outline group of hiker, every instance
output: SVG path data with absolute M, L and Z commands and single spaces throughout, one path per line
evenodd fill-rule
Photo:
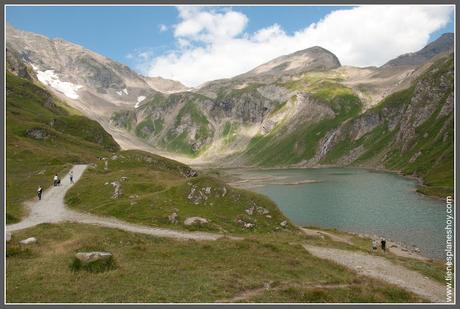
M 53 178 L 53 186 L 60 186 L 61 182 L 61 181 L 58 175 L 56 173 L 55 176 Z M 39 200 L 41 200 L 43 192 L 43 190 L 42 186 L 39 186 L 37 190 L 37 195 Z M 72 184 L 74 183 L 73 178 L 73 171 L 71 170 L 69 174 L 70 183 Z
M 381 250 L 385 253 L 386 251 L 386 240 L 383 238 L 381 238 L 380 243 Z M 373 239 L 372 242 L 372 252 L 376 252 L 378 248 L 378 244 L 377 240 Z

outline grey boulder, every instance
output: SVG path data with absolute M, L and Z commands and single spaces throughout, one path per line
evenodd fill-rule
M 75 254 L 75 258 L 76 258 L 83 263 L 89 263 L 101 260 L 106 260 L 112 257 L 112 253 L 108 252 L 79 252 Z
M 208 220 L 204 218 L 200 217 L 188 217 L 184 222 L 184 224 L 188 226 L 193 225 L 198 225 L 207 224 L 208 222 Z

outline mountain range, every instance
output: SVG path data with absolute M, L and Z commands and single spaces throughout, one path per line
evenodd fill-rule
M 361 67 L 344 66 L 332 52 L 317 46 L 279 57 L 233 78 L 210 81 L 197 88 L 189 88 L 176 81 L 142 76 L 126 66 L 70 42 L 22 31 L 6 25 L 7 68 L 10 72 L 45 86 L 51 92 L 88 117 L 100 123 L 124 149 L 142 149 L 190 163 L 229 167 L 244 166 L 283 167 L 354 166 L 389 169 L 420 177 L 425 181 L 419 190 L 430 195 L 441 195 L 453 192 L 453 108 L 454 78 L 453 51 L 454 37 L 452 33 L 445 34 L 419 51 L 400 56 L 379 67 Z

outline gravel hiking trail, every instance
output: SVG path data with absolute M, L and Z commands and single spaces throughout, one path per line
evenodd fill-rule
M 74 222 L 88 224 L 98 225 L 106 227 L 119 229 L 131 232 L 151 235 L 155 236 L 182 239 L 207 240 L 216 240 L 226 236 L 222 234 L 213 233 L 180 231 L 176 230 L 161 228 L 150 227 L 136 224 L 128 223 L 114 218 L 102 217 L 75 211 L 70 209 L 65 206 L 64 199 L 65 194 L 72 187 L 68 173 L 61 181 L 61 186 L 54 186 L 43 192 L 42 200 L 38 201 L 36 197 L 33 201 L 25 202 L 28 213 L 26 217 L 18 223 L 6 226 L 6 231 L 10 233 L 44 223 Z M 77 182 L 89 165 L 75 165 L 72 169 L 74 182 Z M 236 237 L 228 237 L 234 239 L 240 239 Z
M 304 244 L 304 247 L 308 252 L 317 257 L 329 260 L 353 270 L 358 274 L 363 275 L 384 281 L 396 285 L 414 293 L 435 303 L 446 303 L 446 287 L 439 283 L 428 278 L 417 272 L 395 264 L 383 257 L 370 255 L 365 253 L 353 251 L 314 246 Z

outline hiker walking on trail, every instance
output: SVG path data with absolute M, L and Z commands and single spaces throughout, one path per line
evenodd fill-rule
M 384 253 L 386 250 L 386 241 L 383 237 L 381 240 L 381 248 Z
M 54 186 L 58 186 L 60 184 L 60 180 L 57 174 L 56 173 L 53 179 L 53 182 Z
M 41 199 L 41 198 L 43 190 L 41 186 L 39 186 L 37 191 L 37 195 L 39 199 L 40 201 Z
M 73 171 L 71 170 L 69 174 L 70 178 L 70 183 L 74 184 L 72 183 L 74 183 L 73 178 Z
M 378 244 L 377 246 L 377 242 L 374 238 L 372 241 L 372 253 L 375 253 L 377 250 Z

